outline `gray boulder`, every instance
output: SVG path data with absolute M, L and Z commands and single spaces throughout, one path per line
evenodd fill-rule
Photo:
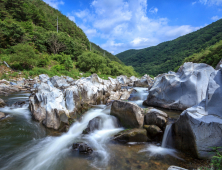
M 0 98 L 0 107 L 4 107 L 6 105 L 3 99 Z
M 164 112 L 154 108 L 150 109 L 148 109 L 145 113 L 144 120 L 144 124 L 147 125 L 155 125 L 161 128 L 162 130 L 165 129 L 167 121 L 168 115 Z
M 176 73 L 172 72 L 165 74 L 160 75 L 155 78 L 155 82 L 151 89 L 150 88 L 149 94 L 146 101 L 144 101 L 144 105 L 152 106 L 156 106 L 170 109 L 183 110 L 195 105 L 202 101 L 206 96 L 206 92 L 209 79 L 211 73 L 214 72 L 214 68 L 206 64 L 201 63 L 197 64 L 188 62 L 190 63 L 184 63 L 184 65 L 180 67 L 179 71 Z
M 182 151 L 191 153 L 194 156 L 198 158 L 208 158 L 212 156 L 212 151 L 213 151 L 211 147 L 222 146 L 222 107 L 221 103 L 222 97 L 222 70 L 218 70 L 213 72 L 210 77 L 206 92 L 206 99 L 197 105 L 187 109 L 180 116 L 173 126 L 173 129 L 175 134 L 176 148 Z
M 120 132 L 116 135 L 114 137 L 115 140 L 121 143 L 136 142 L 147 142 L 148 138 L 146 134 L 147 134 L 146 130 L 144 129 L 132 129 L 128 130 L 125 130 Z
M 133 86 L 136 87 L 144 87 L 151 88 L 153 86 L 154 82 L 154 81 L 150 76 L 146 74 L 147 75 L 144 75 L 141 79 L 134 81 L 134 82 Z
M 120 123 L 123 127 L 130 128 L 141 128 L 143 125 L 144 118 L 143 113 L 143 109 L 141 108 L 137 105 L 136 104 L 122 101 L 117 100 L 112 103 L 111 110 L 110 114 L 116 117 L 117 117 L 120 122 Z

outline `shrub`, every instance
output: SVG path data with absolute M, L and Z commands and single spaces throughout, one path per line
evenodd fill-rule
M 38 56 L 35 53 L 33 47 L 32 47 L 28 44 L 19 44 L 13 47 L 14 51 L 14 55 L 13 53 L 11 57 L 11 62 L 14 62 L 14 64 L 20 64 L 23 68 L 24 69 L 30 69 L 37 65 Z

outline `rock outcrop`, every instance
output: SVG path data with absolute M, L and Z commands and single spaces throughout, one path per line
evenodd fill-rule
M 154 84 L 150 90 L 148 95 L 147 100 L 144 101 L 144 105 L 152 106 L 156 106 L 170 109 L 183 110 L 195 105 L 202 101 L 206 96 L 206 92 L 209 79 L 211 73 L 214 72 L 214 68 L 206 64 L 200 63 L 198 64 L 189 62 L 180 67 L 177 73 L 171 72 L 160 75 L 155 78 Z
M 147 142 L 148 138 L 146 134 L 147 134 L 146 130 L 144 129 L 133 129 L 129 130 L 125 130 L 120 132 L 116 135 L 114 137 L 115 140 L 121 143 L 136 142 Z
M 197 105 L 187 109 L 180 115 L 179 119 L 175 122 L 173 126 L 172 126 L 174 131 L 176 144 L 176 148 L 182 151 L 191 153 L 193 155 L 198 158 L 208 158 L 213 155 L 210 153 L 213 151 L 211 147 L 222 146 L 222 107 L 221 103 L 222 97 L 222 70 L 218 70 L 213 72 L 210 77 L 206 92 L 206 99 Z
M 110 114 L 116 117 L 117 117 L 120 122 L 120 123 L 123 127 L 130 128 L 141 128 L 143 125 L 144 118 L 143 113 L 143 109 L 141 108 L 137 105 L 136 104 L 122 101 L 117 100 L 112 103 L 111 110 Z
M 33 116 L 36 120 L 41 121 L 49 128 L 58 129 L 62 123 L 68 123 L 68 118 L 77 118 L 77 113 L 80 114 L 88 110 L 92 105 L 103 104 L 110 102 L 114 99 L 127 100 L 130 96 L 132 89 L 121 89 L 121 85 L 120 80 L 116 79 L 109 78 L 109 80 L 100 79 L 95 73 L 89 77 L 76 80 L 66 76 L 61 77 L 55 76 L 50 78 L 46 75 L 40 75 L 39 78 L 40 81 L 37 87 L 37 93 L 36 93 L 30 97 L 30 106 Z M 121 77 L 125 82 L 124 78 L 128 78 L 123 76 Z
M 68 123 L 69 111 L 66 109 L 66 105 L 62 91 L 54 87 L 52 87 L 48 84 L 42 82 L 38 87 L 38 93 L 35 94 L 35 96 L 31 96 L 30 99 L 30 109 L 34 118 L 39 121 L 43 121 L 43 123 L 46 127 L 55 129 L 59 129 L 61 121 L 62 120 L 66 123 Z

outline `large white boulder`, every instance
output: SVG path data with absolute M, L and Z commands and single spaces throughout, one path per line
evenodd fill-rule
M 95 73 L 89 77 L 80 79 L 75 82 L 72 78 L 66 77 L 61 77 L 55 76 L 50 78 L 46 75 L 40 75 L 39 78 L 41 83 L 38 85 L 36 94 L 30 97 L 30 106 L 33 116 L 36 120 L 41 121 L 49 128 L 57 129 L 61 126 L 61 122 L 68 123 L 68 118 L 75 118 L 77 115 L 82 113 L 89 109 L 92 105 L 101 104 L 105 104 L 112 99 L 115 93 L 120 93 L 118 99 L 127 100 L 130 96 L 131 90 L 121 90 L 121 85 L 117 79 L 108 78 L 110 80 L 104 80 L 100 78 Z
M 171 109 L 184 110 L 201 102 L 206 96 L 206 92 L 209 79 L 211 73 L 214 72 L 214 68 L 206 64 L 200 63 L 198 64 L 189 62 L 182 65 L 177 73 L 171 72 L 160 75 L 155 78 L 154 84 L 150 90 L 146 101 L 144 101 L 144 104 L 150 106 L 156 106 Z
M 42 121 L 45 126 L 49 128 L 58 129 L 59 129 L 62 119 L 65 123 L 68 123 L 69 112 L 67 110 L 62 91 L 54 87 L 52 87 L 48 84 L 42 82 L 38 87 L 37 86 L 38 91 L 35 95 L 30 97 L 30 109 L 34 118 L 39 121 Z
M 206 99 L 197 105 L 187 109 L 182 113 L 177 121 L 173 126 L 173 129 L 175 133 L 175 140 L 176 148 L 185 152 L 189 152 L 198 158 L 208 158 L 212 156 L 212 151 L 213 151 L 212 147 L 222 146 L 222 107 L 221 103 L 222 99 L 222 70 L 218 70 L 220 71 L 215 71 L 211 74 L 207 88 L 206 93 Z

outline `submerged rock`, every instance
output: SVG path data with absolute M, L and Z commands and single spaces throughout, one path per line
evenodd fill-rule
M 164 112 L 154 108 L 150 108 L 152 109 L 147 109 L 149 110 L 145 111 L 144 122 L 145 125 L 155 125 L 161 128 L 162 130 L 165 129 L 167 121 L 168 115 Z
M 214 72 L 214 68 L 206 64 L 201 63 L 195 64 L 197 63 L 192 63 L 184 63 L 180 68 L 177 73 L 171 72 L 160 75 L 155 78 L 154 84 L 150 90 L 147 99 L 143 104 L 150 106 L 157 106 L 170 109 L 183 110 L 195 105 L 202 101 L 206 96 L 206 92 L 209 79 L 211 73 Z
M 0 107 L 4 107 L 6 104 L 3 99 L 0 98 Z
M 93 153 L 93 149 L 86 144 L 84 143 L 75 143 L 72 145 L 72 149 L 74 150 L 78 150 L 80 154 L 92 154 Z
M 137 105 L 136 104 L 122 101 L 119 101 L 117 100 L 112 103 L 111 110 L 110 114 L 116 117 L 117 117 L 120 122 L 120 123 L 123 127 L 130 128 L 141 128 L 143 125 L 144 118 L 143 113 L 143 109 L 141 108 Z
M 147 135 L 147 131 L 144 129 L 132 129 L 130 130 L 125 130 L 120 132 L 116 135 L 114 137 L 115 140 L 121 143 L 136 142 L 147 142 L 148 138 Z
M 222 107 L 221 103 L 222 97 L 222 70 L 218 70 L 213 72 L 210 77 L 208 86 L 207 87 L 206 99 L 197 105 L 187 109 L 180 116 L 178 120 L 174 123 L 173 128 L 175 136 L 174 137 L 176 148 L 182 151 L 191 153 L 194 156 L 198 158 L 208 158 L 212 156 L 213 148 L 211 147 L 222 146 Z

